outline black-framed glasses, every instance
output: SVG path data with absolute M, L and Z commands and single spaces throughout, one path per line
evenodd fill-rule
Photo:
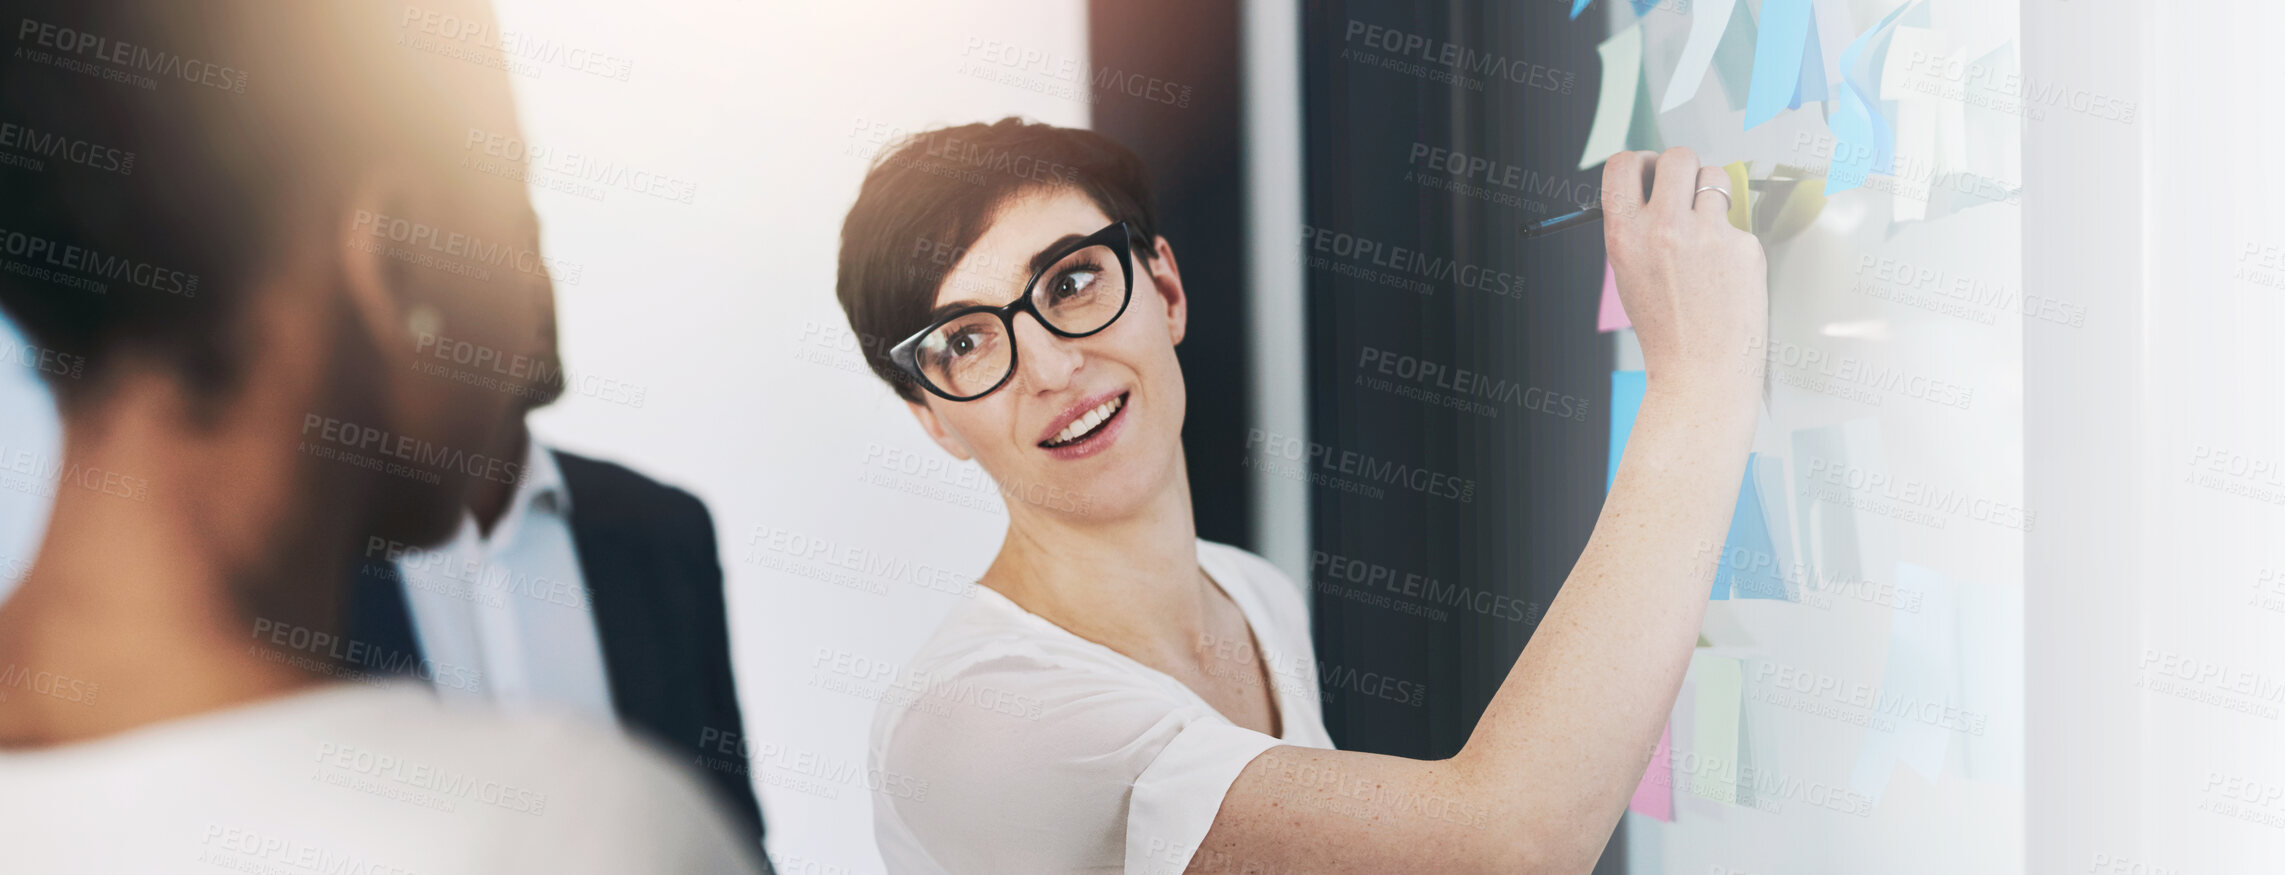
M 1116 222 L 1051 254 L 1014 301 L 998 307 L 975 305 L 955 310 L 890 349 L 889 358 L 902 371 L 932 393 L 949 401 L 974 401 L 1004 386 L 1015 372 L 1017 361 L 1013 321 L 1018 314 L 1029 313 L 1047 330 L 1060 337 L 1077 339 L 1101 332 L 1121 316 L 1132 298 L 1132 232 L 1125 222 Z

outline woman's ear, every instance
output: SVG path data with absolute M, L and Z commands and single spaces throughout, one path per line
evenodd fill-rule
M 947 452 L 963 462 L 972 460 L 973 454 L 963 439 L 948 429 L 926 402 L 906 401 L 908 407 L 931 439 Z
M 1165 238 L 1157 236 L 1154 240 L 1154 256 L 1150 263 L 1144 266 L 1145 274 L 1155 288 L 1164 306 L 1172 343 L 1179 345 L 1185 336 L 1187 320 L 1187 298 L 1174 254 Z

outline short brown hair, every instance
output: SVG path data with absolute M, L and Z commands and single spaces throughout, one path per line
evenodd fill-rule
M 921 132 L 885 147 L 868 174 L 843 224 L 836 293 L 868 365 L 907 401 L 921 402 L 923 394 L 889 359 L 888 348 L 925 327 L 945 271 L 930 259 L 915 259 L 922 251 L 962 253 L 982 236 L 997 210 L 1017 196 L 1045 189 L 1068 188 L 1086 194 L 1110 219 L 1127 222 L 1139 240 L 1156 240 L 1155 202 L 1149 172 L 1134 153 L 1112 139 L 1092 131 L 1029 122 L 1011 116 L 990 124 L 976 123 Z

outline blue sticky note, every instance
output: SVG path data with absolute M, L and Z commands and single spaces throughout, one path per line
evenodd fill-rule
M 1789 600 L 1783 577 L 1783 568 L 1769 531 L 1757 475 L 1764 460 L 1758 453 L 1750 456 L 1713 584 L 1713 599 L 1725 599 L 1731 597 Z
M 1815 8 L 1812 4 L 1809 16 L 1809 25 L 1804 36 L 1803 49 L 1801 53 L 1801 68 L 1796 78 L 1792 95 L 1787 104 L 1787 109 L 1798 109 L 1806 101 L 1822 101 L 1828 98 L 1819 32 L 1816 26 Z
M 1893 133 L 1887 121 L 1874 108 L 1879 93 L 1878 72 L 1858 69 L 1866 50 L 1876 39 L 1892 33 L 1891 27 L 1903 13 L 1916 7 L 1916 1 L 1897 8 L 1851 42 L 1841 55 L 1840 66 L 1844 80 L 1838 88 L 1839 99 L 1829 124 L 1835 138 L 1834 156 L 1828 169 L 1825 192 L 1828 196 L 1862 186 L 1872 171 L 1893 168 Z
M 1573 7 L 1570 13 L 1570 18 L 1576 20 L 1592 0 L 1575 0 Z
M 1623 454 L 1623 450 L 1644 398 L 1646 387 L 1646 371 L 1616 371 L 1612 373 L 1611 427 L 1606 486 L 1606 495 L 1612 485 Z
M 1967 735 L 1977 714 L 1967 713 L 1960 691 L 1956 615 L 1957 583 L 1934 571 L 1911 563 L 1897 563 L 1894 584 L 1895 597 L 1886 669 L 1875 695 L 1893 717 L 1884 726 L 1868 727 L 1851 780 L 1851 789 L 1878 803 L 1898 765 L 1910 768 L 1931 784 L 1940 780 L 1952 734 Z
M 1815 14 L 1812 6 L 1809 26 L 1806 31 L 1801 58 L 1801 68 L 1796 81 L 1794 100 L 1790 103 L 1793 108 L 1806 101 L 1824 101 L 1829 99 L 1822 45 L 1815 22 Z
M 1750 129 L 1771 119 L 1794 98 L 1801 70 L 1803 52 L 1806 47 L 1812 15 L 1810 0 L 1768 0 L 1763 5 L 1758 29 L 1750 88 L 1744 121 L 1745 128 Z

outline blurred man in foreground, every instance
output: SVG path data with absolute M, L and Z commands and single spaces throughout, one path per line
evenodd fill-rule
M 519 477 L 478 481 L 453 537 L 427 549 L 373 535 L 360 544 L 349 637 L 383 652 L 418 655 L 395 664 L 405 670 L 439 663 L 470 668 L 463 676 L 425 677 L 445 699 L 488 703 L 515 711 L 554 711 L 604 726 L 621 725 L 667 747 L 679 761 L 699 766 L 750 847 L 762 847 L 763 823 L 753 788 L 730 656 L 723 578 L 711 515 L 699 498 L 619 465 L 549 447 L 527 427 L 527 414 L 556 400 L 567 386 L 554 328 L 552 294 L 541 294 L 540 329 L 523 345 L 498 351 L 455 337 L 428 335 L 416 339 L 417 369 L 433 377 L 492 388 L 515 399 L 484 455 L 520 464 Z
M 760 864 L 692 779 L 615 733 L 567 722 L 456 711 L 413 685 L 361 682 L 415 660 L 415 674 L 474 679 L 474 672 L 341 635 L 347 561 L 366 537 L 426 546 L 449 535 L 475 484 L 523 478 L 523 460 L 487 454 L 515 399 L 416 370 L 418 337 L 446 335 L 504 350 L 528 343 L 545 321 L 546 271 L 529 269 L 538 231 L 521 183 L 454 171 L 460 139 L 469 128 L 514 129 L 506 80 L 471 47 L 444 45 L 409 26 L 435 15 L 472 28 L 490 26 L 489 11 L 457 4 L 65 1 L 0 3 L 12 47 L 0 64 L 0 141 L 39 144 L 0 174 L 0 303 L 36 345 L 86 358 L 83 373 L 51 376 L 66 428 L 53 515 L 36 561 L 0 614 L 0 837 L 11 873 L 296 869 L 384 872 L 745 872 Z

